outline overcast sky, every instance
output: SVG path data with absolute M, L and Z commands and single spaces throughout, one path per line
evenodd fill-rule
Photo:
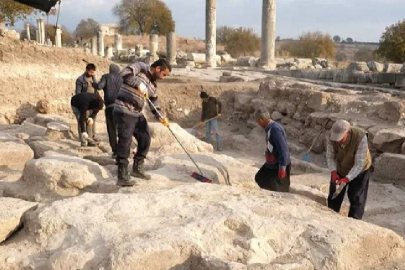
M 304 32 L 319 30 L 334 35 L 339 35 L 343 38 L 351 37 L 358 41 L 377 42 L 386 27 L 399 21 L 405 19 L 405 0 L 277 0 L 277 35 L 283 38 L 296 38 Z M 101 23 L 117 23 L 117 18 L 113 16 L 111 11 L 114 5 L 120 2 L 120 0 L 62 0 L 61 24 L 73 31 L 81 19 L 92 18 Z M 250 27 L 260 34 L 262 0 L 218 0 L 217 25 Z M 163 0 L 172 11 L 176 25 L 178 36 L 204 38 L 205 28 L 205 0 Z M 52 18 L 50 22 L 54 22 L 56 18 Z

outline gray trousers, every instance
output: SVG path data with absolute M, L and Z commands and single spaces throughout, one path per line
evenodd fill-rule
M 81 136 L 82 132 L 87 132 L 89 136 L 89 138 L 94 138 L 96 133 L 96 119 L 93 119 L 94 121 L 93 125 L 89 126 L 86 121 L 86 131 L 82 131 L 80 125 L 79 121 L 80 117 L 81 114 L 79 109 L 75 107 L 72 106 L 72 110 L 77 120 L 78 124 L 78 133 L 80 140 L 81 141 L 82 141 L 82 137 Z M 93 112 L 92 110 L 88 110 L 86 113 L 86 118 L 88 118 Z

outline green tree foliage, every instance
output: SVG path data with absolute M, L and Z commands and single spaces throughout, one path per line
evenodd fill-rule
M 282 47 L 280 51 L 287 51 L 292 56 L 296 57 L 309 58 L 320 57 L 329 59 L 333 59 L 335 56 L 335 44 L 330 35 L 319 32 L 309 32 L 304 34 L 300 37 L 298 41 L 293 41 L 285 43 Z
M 159 0 L 121 0 L 121 3 L 116 5 L 113 10 L 114 14 L 120 18 L 120 28 L 123 33 L 129 33 L 146 34 L 155 33 L 160 35 L 164 35 L 170 32 L 173 32 L 175 28 L 175 24 L 172 17 L 172 13 L 165 3 Z
M 86 19 L 88 20 L 81 20 L 79 24 L 78 24 L 74 33 L 75 37 L 80 38 L 87 39 L 91 39 L 97 31 L 99 23 L 94 20 L 90 18 Z
M 339 35 L 335 35 L 333 38 L 334 42 L 339 43 L 341 42 L 341 37 Z
M 382 35 L 380 39 L 380 43 L 379 47 L 376 52 L 376 54 L 390 61 L 401 63 L 405 62 L 405 20 L 399 23 L 387 27 L 385 31 Z
M 349 44 L 355 43 L 354 42 L 353 38 L 349 37 L 346 39 L 346 42 Z
M 26 5 L 21 4 L 12 0 L 0 0 L 0 22 L 6 22 L 10 24 L 10 25 L 14 25 L 16 21 L 25 19 L 27 16 L 34 12 L 34 9 Z
M 260 49 L 260 39 L 253 29 L 249 28 L 233 28 L 224 26 L 220 28 L 220 42 L 217 43 L 225 46 L 225 50 L 234 57 L 244 56 L 253 54 Z

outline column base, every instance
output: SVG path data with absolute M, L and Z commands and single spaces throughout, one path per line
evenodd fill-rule
M 264 70 L 267 71 L 269 71 L 276 70 L 277 64 L 275 61 L 271 61 L 267 63 L 260 63 L 259 67 Z

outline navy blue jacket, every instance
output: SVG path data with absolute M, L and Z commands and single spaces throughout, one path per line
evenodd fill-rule
M 278 123 L 272 120 L 265 129 L 266 133 L 266 145 L 268 145 L 267 142 L 269 142 L 270 146 L 266 148 L 266 153 L 273 157 L 274 162 L 272 163 L 266 162 L 266 167 L 270 169 L 285 169 L 291 162 L 289 148 L 287 143 L 287 139 L 285 131 L 283 127 Z M 269 135 L 270 132 L 270 137 Z

